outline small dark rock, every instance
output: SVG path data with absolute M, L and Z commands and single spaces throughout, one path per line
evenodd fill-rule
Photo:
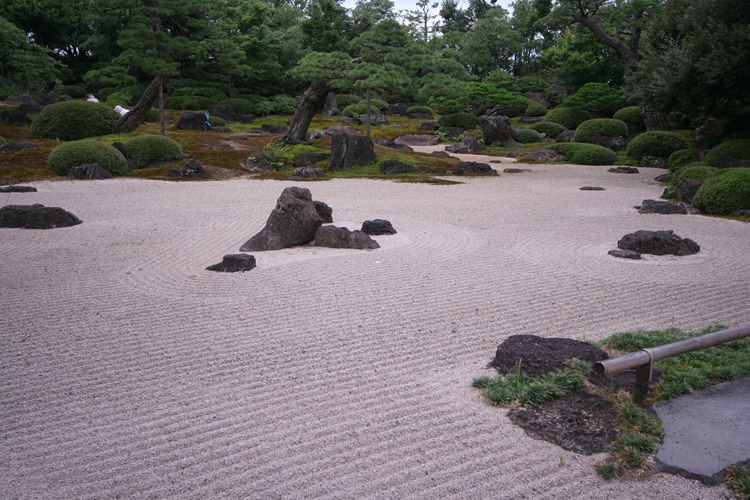
M 439 124 L 435 121 L 427 121 L 421 123 L 419 128 L 420 130 L 429 131 L 435 131 L 439 129 Z
M 634 167 L 621 166 L 608 169 L 608 172 L 615 173 L 630 174 L 634 174 L 639 172 L 638 168 Z
M 644 214 L 687 214 L 695 212 L 690 205 L 682 202 L 672 202 L 668 201 L 647 199 L 643 201 L 639 209 L 639 213 Z
M 369 235 L 379 235 L 396 234 L 397 232 L 393 227 L 390 221 L 382 219 L 376 219 L 372 220 L 366 220 L 363 224 L 361 230 L 365 233 Z
M 504 168 L 503 172 L 512 174 L 523 173 L 531 172 L 531 170 L 530 169 L 512 168 Z
M 330 155 L 325 153 L 301 152 L 295 156 L 294 161 L 294 166 L 297 168 L 307 168 L 311 167 L 316 163 L 328 159 Z
M 321 178 L 325 176 L 324 170 L 320 168 L 310 167 L 298 167 L 293 171 L 292 179 L 297 180 L 317 178 Z
M 628 144 L 627 140 L 620 136 L 605 136 L 598 134 L 594 134 L 590 142 L 594 144 L 602 146 L 610 149 L 614 151 L 618 151 L 626 148 Z
M 750 159 L 746 159 L 730 157 L 718 157 L 713 162 L 713 166 L 720 169 L 735 168 L 745 168 L 750 167 Z
M 595 186 L 584 186 L 580 188 L 579 189 L 579 190 L 586 191 L 604 191 L 605 189 L 606 188 Z
M 451 157 L 451 155 L 447 152 L 443 150 L 444 151 L 434 151 L 430 154 L 444 157 Z
M 667 183 L 671 182 L 671 181 L 673 177 L 673 173 L 671 172 L 667 172 L 669 173 L 662 174 L 654 178 L 655 182 Z
M 208 122 L 209 119 L 205 113 L 195 112 L 183 112 L 180 117 L 179 121 L 175 124 L 175 128 L 182 130 L 192 130 L 205 131 L 211 128 L 210 124 Z
M 40 146 L 37 144 L 29 142 L 11 142 L 1 145 L 0 146 L 0 153 L 6 154 L 15 153 L 23 150 L 30 149 L 38 149 Z
M 397 160 L 383 160 L 380 165 L 380 172 L 387 175 L 392 175 L 408 173 L 414 173 L 419 171 L 414 165 L 408 163 L 404 163 Z
M 198 179 L 205 177 L 205 170 L 201 163 L 194 159 L 189 159 L 181 168 L 174 168 L 169 170 L 168 175 L 170 177 L 177 177 Z
M 555 137 L 555 142 L 572 142 L 575 134 L 575 130 L 565 130 L 559 134 Z
M 0 115 L 0 122 L 11 125 L 18 125 L 31 124 L 32 120 L 27 116 L 27 112 L 25 110 L 17 109 L 15 110 L 3 111 Z
M 668 169 L 668 159 L 666 158 L 655 156 L 644 156 L 640 161 L 639 166 L 646 168 L 655 168 Z
M 273 170 L 273 167 L 264 153 L 256 152 L 257 153 L 252 153 L 246 158 L 245 162 L 247 166 L 251 171 L 255 172 L 264 171 L 268 171 Z
M 351 231 L 344 227 L 338 227 L 330 225 L 326 225 L 319 228 L 318 229 L 313 242 L 313 246 L 333 248 L 366 249 L 376 249 L 381 246 L 367 234 L 360 230 Z
M 108 171 L 98 163 L 91 163 L 89 164 L 84 164 L 75 166 L 71 168 L 67 175 L 69 178 L 93 180 L 96 179 L 108 179 L 113 178 L 112 173 Z
M 720 135 L 722 131 L 722 127 L 720 122 L 715 118 L 708 118 L 703 124 L 695 129 L 695 137 L 696 141 L 701 141 L 708 138 L 713 137 Z
M 228 123 L 234 123 L 240 121 L 233 107 L 228 104 L 224 105 L 220 104 L 213 104 L 208 106 L 208 112 L 210 116 L 215 116 L 224 119 Z
M 618 248 L 625 250 L 631 250 L 640 253 L 644 253 L 656 255 L 664 255 L 668 254 L 682 256 L 694 254 L 700 252 L 700 246 L 691 239 L 678 237 L 672 230 L 660 231 L 639 230 L 634 233 L 628 234 L 618 241 Z
M 702 185 L 704 181 L 696 179 L 688 179 L 690 178 L 681 180 L 675 188 L 675 194 L 678 200 L 687 204 L 691 204 L 694 196 Z
M 387 108 L 386 114 L 392 115 L 396 115 L 405 116 L 408 114 L 408 110 L 409 106 L 405 104 L 396 103 L 398 104 L 393 104 L 389 105 L 388 110 Z
M 497 171 L 490 166 L 489 164 L 477 162 L 459 162 L 458 168 L 464 173 L 477 174 L 481 174 L 498 175 Z
M 223 272 L 242 272 L 249 271 L 256 267 L 256 260 L 254 256 L 249 254 L 230 254 L 224 256 L 222 262 L 205 268 L 210 271 Z
M 405 144 L 400 144 L 390 141 L 386 139 L 378 138 L 373 138 L 372 140 L 374 144 L 375 144 L 393 149 L 407 151 L 413 151 L 413 148 Z
M 31 186 L 17 185 L 10 185 L 8 186 L 4 186 L 0 187 L 0 192 L 5 193 L 14 192 L 18 193 L 37 192 L 37 188 Z
M 315 209 L 318 214 L 322 219 L 324 224 L 328 224 L 333 223 L 332 213 L 333 209 L 328 205 L 324 202 L 315 200 L 314 202 Z
M 622 258 L 637 260 L 641 260 L 641 254 L 637 252 L 632 250 L 613 249 L 608 252 L 608 255 L 611 255 L 615 257 Z
M 73 214 L 58 207 L 46 207 L 40 204 L 32 205 L 10 205 L 0 208 L 0 227 L 31 229 L 48 229 L 62 227 L 67 227 L 83 223 L 80 219 Z

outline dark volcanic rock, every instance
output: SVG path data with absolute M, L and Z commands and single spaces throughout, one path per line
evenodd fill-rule
M 69 178 L 93 180 L 96 179 L 108 179 L 113 178 L 113 175 L 99 164 L 97 163 L 92 163 L 88 164 L 83 164 L 72 167 L 67 175 Z
M 249 254 L 230 254 L 224 256 L 222 262 L 213 265 L 206 268 L 207 270 L 219 272 L 243 272 L 251 270 L 256 267 L 256 260 L 254 256 Z
M 13 153 L 28 149 L 38 149 L 40 146 L 37 144 L 30 142 L 10 142 L 0 146 L 0 153 L 6 154 Z
M 19 185 L 10 185 L 8 186 L 4 186 L 0 187 L 0 193 L 10 193 L 14 192 L 18 193 L 37 192 L 37 188 L 29 186 Z
M 506 116 L 494 116 L 484 115 L 479 117 L 478 124 L 483 132 L 485 147 L 522 147 L 523 145 L 518 140 L 517 133 L 510 123 L 510 119 Z
M 679 201 L 689 204 L 691 204 L 694 196 L 702 185 L 704 181 L 696 179 L 682 179 L 675 188 L 675 193 Z
M 25 110 L 18 109 L 14 110 L 4 111 L 0 114 L 0 122 L 11 125 L 31 124 L 32 120 L 27 116 L 27 112 Z
M 484 144 L 482 144 L 476 136 L 469 135 L 464 136 L 459 144 L 447 146 L 445 148 L 446 151 L 455 153 L 464 154 L 471 154 L 478 151 L 484 150 L 485 148 Z
M 376 219 L 372 220 L 366 220 L 363 224 L 361 230 L 365 233 L 369 235 L 375 235 L 396 234 L 396 230 L 393 227 L 390 221 L 382 219 Z
M 406 117 L 413 119 L 418 119 L 429 120 L 433 119 L 433 115 L 430 113 L 410 113 L 406 115 L 408 116 Z
M 349 169 L 356 166 L 366 166 L 375 162 L 376 158 L 373 142 L 367 137 L 340 135 L 332 136 L 331 154 L 328 165 L 328 169 L 332 171 L 339 171 Z
M 671 230 L 665 231 L 658 231 L 641 230 L 628 234 L 618 241 L 618 248 L 625 250 L 631 250 L 640 253 L 644 253 L 656 255 L 664 255 L 668 254 L 682 256 L 694 254 L 700 252 L 700 246 L 695 242 L 688 238 L 682 238 L 678 236 Z
M 435 121 L 427 121 L 421 123 L 419 128 L 420 130 L 429 131 L 435 131 L 439 129 L 439 124 Z
M 414 173 L 419 171 L 414 165 L 408 163 L 404 163 L 397 160 L 383 160 L 380 165 L 380 169 L 381 173 L 389 175 L 401 174 L 408 173 Z
M 524 160 L 535 161 L 551 161 L 560 162 L 566 160 L 565 156 L 552 149 L 542 149 L 526 154 L 523 158 Z
M 614 151 L 618 151 L 626 148 L 628 144 L 627 140 L 620 136 L 605 136 L 598 134 L 594 134 L 590 141 L 591 143 L 605 147 L 610 149 Z
M 32 205 L 10 205 L 0 208 L 0 227 L 32 229 L 48 229 L 62 227 L 67 227 L 83 223 L 80 219 L 71 213 L 59 207 L 46 207 L 40 204 Z
M 393 149 L 408 151 L 413 151 L 413 148 L 405 144 L 399 144 L 395 142 L 390 141 L 386 139 L 378 138 L 373 138 L 373 143 L 382 146 L 387 147 Z
M 341 112 L 338 107 L 334 92 L 329 92 L 326 96 L 326 98 L 323 106 L 322 113 L 327 116 L 337 116 L 341 114 Z
M 446 138 L 449 140 L 453 140 L 463 135 L 465 131 L 462 127 L 448 126 L 444 126 L 441 130 Z
M 531 172 L 531 170 L 530 169 L 512 168 L 505 168 L 502 172 L 513 174 L 524 173 Z
M 330 206 L 325 203 L 317 200 L 313 202 L 317 213 L 322 219 L 324 224 L 329 224 L 333 222 L 332 214 L 333 210 Z
M 512 335 L 499 345 L 493 359 L 489 364 L 501 374 L 508 374 L 515 373 L 519 364 L 521 372 L 528 377 L 539 377 L 551 372 L 565 368 L 567 360 L 575 358 L 592 363 L 609 358 L 605 352 L 586 342 L 563 338 L 545 338 L 534 335 Z
M 312 167 L 316 163 L 328 159 L 330 155 L 325 153 L 301 152 L 295 156 L 294 161 L 294 167 L 299 168 L 305 168 Z
M 584 186 L 580 188 L 579 189 L 579 190 L 586 191 L 604 191 L 605 189 L 606 188 L 595 186 Z
M 310 243 L 315 237 L 316 232 L 323 222 L 317 211 L 309 190 L 305 188 L 294 187 L 284 189 L 269 217 L 264 228 L 240 247 L 240 252 L 276 250 Z
M 688 204 L 681 202 L 672 202 L 668 201 L 647 199 L 643 201 L 639 209 L 639 213 L 646 214 L 685 214 L 694 213 L 694 210 Z
M 669 172 L 655 177 L 654 179 L 656 182 L 667 183 L 671 182 L 671 181 L 673 177 L 673 172 Z
M 475 174 L 481 174 L 498 175 L 497 171 L 490 166 L 489 164 L 477 162 L 460 162 L 458 166 L 451 171 L 456 175 L 460 175 L 464 173 Z
M 639 171 L 636 167 L 618 166 L 620 167 L 616 167 L 608 169 L 608 172 L 615 173 L 634 174 L 639 172 Z
M 385 114 L 370 114 L 369 117 L 369 121 L 371 126 L 384 126 L 391 125 L 387 118 Z M 362 124 L 367 124 L 368 120 L 368 116 L 365 114 L 361 114 L 358 121 Z
M 205 131 L 211 128 L 208 122 L 208 118 L 205 113 L 195 112 L 188 112 L 186 111 L 181 114 L 179 121 L 175 124 L 175 128 L 182 130 L 192 130 Z
M 387 108 L 386 114 L 392 115 L 396 115 L 405 116 L 408 114 L 408 110 L 409 106 L 405 104 L 396 103 L 398 104 L 393 104 L 389 105 L 388 110 Z
M 291 177 L 292 180 L 298 180 L 321 178 L 325 176 L 325 172 L 321 168 L 307 167 L 297 167 L 294 171 Z
M 715 118 L 708 118 L 703 124 L 695 129 L 695 137 L 696 141 L 701 141 L 708 138 L 713 137 L 720 135 L 722 131 L 722 127 L 720 122 Z
M 641 254 L 631 250 L 613 249 L 608 252 L 608 255 L 611 255 L 615 257 L 622 258 L 638 260 L 642 259 L 641 258 Z
M 201 163 L 194 159 L 188 159 L 182 167 L 178 168 L 173 168 L 169 170 L 168 175 L 170 177 L 192 178 L 197 179 L 205 177 L 205 170 Z
M 326 225 L 318 228 L 313 244 L 314 246 L 334 248 L 365 249 L 376 249 L 380 247 L 378 243 L 365 233 L 359 230 L 351 231 L 344 227 L 338 227 L 330 225 Z
M 234 123 L 239 121 L 239 118 L 234 109 L 231 105 L 212 104 L 208 108 L 208 112 L 210 116 L 216 116 L 223 119 L 229 123 Z

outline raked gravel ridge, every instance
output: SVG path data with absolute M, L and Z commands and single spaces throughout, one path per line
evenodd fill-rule
M 595 340 L 620 331 L 674 327 L 695 330 L 716 324 L 732 326 L 750 322 L 750 223 L 693 215 L 640 215 L 634 207 L 647 198 L 657 199 L 664 188 L 652 180 L 660 171 L 646 168 L 633 175 L 607 173 L 607 166 L 527 165 L 528 173 L 461 179 L 462 185 L 431 185 L 372 180 L 337 180 L 302 183 L 241 179 L 212 182 L 167 182 L 129 179 L 37 182 L 38 193 L 2 195 L 1 204 L 41 204 L 62 207 L 84 220 L 79 226 L 50 230 L 0 229 L 0 498 L 250 498 L 254 499 L 351 498 L 601 498 L 726 499 L 728 490 L 661 473 L 639 481 L 603 481 L 593 469 L 603 455 L 585 457 L 530 438 L 508 420 L 505 409 L 489 406 L 471 385 L 472 378 L 494 373 L 486 368 L 498 344 L 513 333 Z M 365 219 L 390 219 L 399 234 L 375 237 L 382 247 L 371 252 L 307 247 L 255 254 L 258 268 L 246 273 L 228 274 L 205 271 L 261 229 L 283 188 L 302 185 L 333 208 L 334 224 L 357 230 Z M 606 255 L 623 235 L 641 229 L 670 229 L 701 244 L 702 252 L 688 257 L 652 256 L 636 262 Z M 584 185 L 605 187 L 606 191 L 580 191 Z

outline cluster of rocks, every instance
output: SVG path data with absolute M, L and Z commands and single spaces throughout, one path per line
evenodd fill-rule
M 700 252 L 700 246 L 694 241 L 688 238 L 682 238 L 677 235 L 671 230 L 654 231 L 648 230 L 641 230 L 628 234 L 618 241 L 618 249 L 609 250 L 609 255 L 622 258 L 635 259 L 641 259 L 641 254 L 686 256 Z
M 334 248 L 361 249 L 378 249 L 379 245 L 370 235 L 396 234 L 396 231 L 388 220 L 377 219 L 363 223 L 362 229 L 351 231 L 347 228 L 333 226 L 332 210 L 326 203 L 313 199 L 309 189 L 298 187 L 290 187 L 283 190 L 264 227 L 240 247 L 240 252 L 268 251 L 307 245 Z M 222 262 L 209 267 L 209 270 L 225 272 L 245 271 L 255 267 L 255 258 L 240 257 L 240 253 L 225 256 Z
M 16 109 L 4 111 L 0 114 L 0 122 L 10 125 L 27 125 L 33 123 L 28 114 L 38 114 L 44 106 L 62 101 L 70 101 L 72 97 L 65 95 L 59 95 L 54 92 L 48 92 L 36 98 L 30 94 L 24 94 L 12 95 L 5 99 L 6 103 L 19 105 Z
M 6 154 L 15 153 L 23 150 L 32 149 L 37 149 L 41 146 L 35 143 L 29 142 L 20 141 L 22 142 L 11 142 L 0 145 L 0 154 Z

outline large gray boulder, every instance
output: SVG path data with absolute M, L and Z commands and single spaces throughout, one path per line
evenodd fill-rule
M 675 188 L 675 194 L 678 200 L 688 204 L 692 204 L 692 200 L 703 183 L 704 181 L 696 179 L 691 179 L 687 178 L 681 180 Z
M 524 145 L 518 141 L 517 133 L 510 123 L 510 119 L 506 116 L 494 116 L 484 115 L 479 117 L 478 122 L 478 126 L 482 129 L 484 137 L 484 145 L 487 147 L 521 147 Z
M 633 233 L 628 234 L 618 241 L 618 248 L 625 250 L 631 250 L 635 252 L 657 255 L 664 255 L 668 254 L 682 256 L 694 254 L 700 252 L 700 246 L 695 242 L 688 238 L 682 238 L 677 235 L 671 230 L 661 231 L 640 230 Z
M 113 178 L 113 175 L 98 163 L 89 163 L 72 167 L 66 177 L 77 179 L 84 180 L 108 179 Z
M 0 208 L 0 227 L 31 229 L 48 229 L 73 226 L 83 222 L 73 214 L 58 207 L 46 207 L 40 204 L 33 205 L 10 205 Z
M 315 237 L 316 232 L 323 223 L 323 219 L 318 214 L 309 189 L 297 187 L 291 187 L 284 189 L 269 217 L 264 228 L 240 247 L 241 252 L 277 250 L 310 243 Z
M 627 140 L 621 136 L 606 136 L 598 134 L 594 134 L 591 138 L 590 143 L 605 147 L 610 149 L 614 151 L 618 151 L 626 148 L 628 144 Z
M 318 229 L 312 246 L 335 248 L 362 249 L 376 249 L 381 246 L 367 234 L 359 230 L 351 231 L 345 227 L 338 227 L 331 225 L 325 225 Z
M 476 136 L 469 135 L 464 136 L 459 144 L 447 146 L 445 148 L 446 151 L 455 153 L 464 154 L 471 154 L 485 149 L 484 143 L 483 145 Z
M 182 130 L 194 130 L 205 131 L 211 128 L 205 113 L 193 112 L 186 111 L 181 114 L 179 121 L 175 124 L 175 128 Z
M 334 92 L 329 92 L 326 97 L 322 110 L 322 114 L 329 116 L 337 116 L 341 114 L 341 111 L 339 110 L 335 96 Z
M 376 161 L 373 142 L 368 137 L 341 135 L 337 135 L 332 137 L 331 154 L 328 166 L 329 171 L 340 171 L 349 169 L 358 166 L 365 166 L 370 165 Z
M 695 213 L 695 211 L 689 204 L 681 202 L 671 202 L 669 201 L 648 199 L 643 201 L 639 209 L 639 213 L 644 214 L 686 214 Z

